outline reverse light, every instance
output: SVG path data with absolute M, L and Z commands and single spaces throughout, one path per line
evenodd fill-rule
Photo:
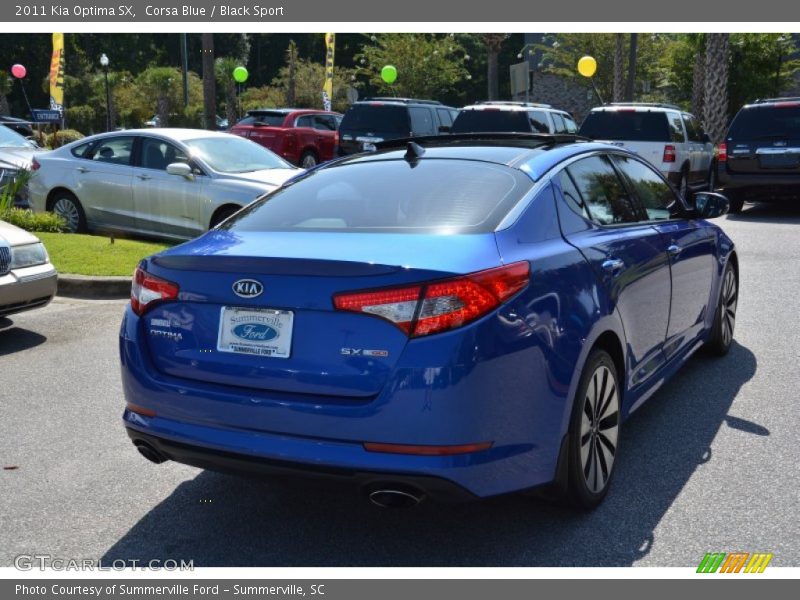
M 493 442 L 487 442 L 459 445 L 438 446 L 428 445 L 415 445 L 380 443 L 367 442 L 363 444 L 366 451 L 372 452 L 426 456 L 448 456 L 471 453 L 487 450 L 492 447 Z
M 727 144 L 723 142 L 718 145 L 717 152 L 717 158 L 718 162 L 727 162 Z
M 458 328 L 487 314 L 526 286 L 529 280 L 530 268 L 527 260 L 501 267 L 452 278 L 407 286 L 336 294 L 333 299 L 334 306 L 338 310 L 371 314 L 390 321 L 411 337 L 418 337 Z
M 134 273 L 131 291 L 131 307 L 136 314 L 141 316 L 147 311 L 149 306 L 153 303 L 177 298 L 179 290 L 179 286 L 174 283 L 150 274 L 138 265 Z
M 662 158 L 662 161 L 668 163 L 674 163 L 676 160 L 676 149 L 674 145 L 665 145 Z

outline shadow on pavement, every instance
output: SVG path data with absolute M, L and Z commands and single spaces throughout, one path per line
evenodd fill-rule
M 398 511 L 374 509 L 350 488 L 311 487 L 279 482 L 261 483 L 205 471 L 179 486 L 123 536 L 103 557 L 104 562 L 120 559 L 192 559 L 197 566 L 629 566 L 647 554 L 653 545 L 655 528 L 697 468 L 712 459 L 710 446 L 722 424 L 756 435 L 770 435 L 763 426 L 726 415 L 739 390 L 756 373 L 757 361 L 751 350 L 735 343 L 727 357 L 718 360 L 698 355 L 624 425 L 616 480 L 605 503 L 593 513 L 582 513 L 513 495 L 460 505 L 425 503 L 412 510 Z
M 765 203 L 745 204 L 743 212 L 736 214 L 728 214 L 725 219 L 735 221 L 749 221 L 780 224 L 800 224 L 800 202 L 794 203 L 786 202 L 784 203 Z
M 8 319 L 4 318 L 0 318 L 0 356 L 3 356 L 22 351 L 32 348 L 44 343 L 47 339 L 45 336 L 29 330 L 13 326 L 13 323 Z

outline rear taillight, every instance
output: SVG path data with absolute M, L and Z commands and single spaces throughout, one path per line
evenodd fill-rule
M 674 145 L 665 145 L 663 152 L 662 162 L 673 163 L 676 161 L 676 149 Z
M 32 161 L 31 165 L 31 169 L 32 171 L 36 171 L 40 169 L 41 165 L 35 157 Z
M 777 108 L 782 108 L 795 107 L 800 106 L 800 102 L 796 101 L 785 101 L 783 102 L 776 102 L 773 106 Z
M 142 316 L 153 303 L 177 298 L 179 291 L 179 286 L 174 283 L 155 276 L 149 273 L 140 267 L 137 267 L 134 274 L 131 292 L 131 306 L 134 312 L 138 315 Z
M 502 267 L 482 271 L 449 279 L 416 284 L 404 287 L 342 293 L 334 296 L 333 303 L 337 310 L 365 313 L 383 318 L 393 323 L 411 337 L 419 337 L 457 328 L 479 318 L 494 309 L 526 286 L 529 280 L 530 267 L 528 262 L 523 261 Z
M 718 162 L 727 162 L 727 144 L 723 142 L 718 145 L 717 150 L 717 158 Z

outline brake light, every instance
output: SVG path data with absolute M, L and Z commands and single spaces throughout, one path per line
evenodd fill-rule
M 718 145 L 717 152 L 717 158 L 718 162 L 727 162 L 727 144 L 723 142 Z
M 155 276 L 147 272 L 138 265 L 133 278 L 131 293 L 131 306 L 134 312 L 138 315 L 143 315 L 151 304 L 158 302 L 177 298 L 179 291 L 179 286 L 174 283 Z
M 33 158 L 31 165 L 31 169 L 32 171 L 36 171 L 40 169 L 41 165 L 36 158 Z
M 795 107 L 800 106 L 800 102 L 794 101 L 785 101 L 783 102 L 778 102 L 773 105 L 774 107 L 778 108 Z
M 673 163 L 676 161 L 676 149 L 674 145 L 665 145 L 663 153 L 662 162 Z
M 337 310 L 366 313 L 383 318 L 393 323 L 411 337 L 418 337 L 458 328 L 487 314 L 526 286 L 529 280 L 530 267 L 528 262 L 524 261 L 504 266 L 448 279 L 401 287 L 336 294 L 333 299 L 334 306 Z

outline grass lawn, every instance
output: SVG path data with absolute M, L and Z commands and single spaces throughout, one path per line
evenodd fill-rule
M 108 236 L 101 236 L 60 233 L 34 233 L 46 245 L 51 261 L 60 273 L 106 276 L 131 276 L 136 266 L 141 259 L 172 246 L 168 244 L 121 239 L 116 239 L 112 245 Z

